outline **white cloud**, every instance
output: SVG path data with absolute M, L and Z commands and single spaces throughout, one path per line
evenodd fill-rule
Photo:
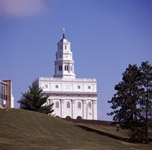
M 15 17 L 32 16 L 36 15 L 41 14 L 47 11 L 48 9 L 45 3 L 44 4 L 44 0 L 0 0 L 0 16 L 8 16 Z

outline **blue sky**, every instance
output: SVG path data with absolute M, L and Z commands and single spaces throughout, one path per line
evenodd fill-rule
M 111 111 L 110 106 L 107 101 L 110 100 L 115 92 L 114 87 L 122 78 L 122 74 L 130 63 L 140 65 L 142 61 L 148 60 L 152 65 L 152 0 L 0 0 L 0 80 L 10 79 L 13 83 L 13 94 L 16 101 L 20 99 L 21 93 L 25 92 L 34 79 L 38 77 L 52 77 L 54 74 L 54 66 L 55 54 L 57 50 L 57 43 L 62 37 L 62 28 L 65 27 L 66 33 L 65 32 L 66 37 L 72 44 L 72 50 L 75 62 L 75 72 L 77 78 L 96 78 L 98 82 L 98 92 L 100 93 L 98 97 L 98 119 L 107 120 L 113 119 L 105 114 Z M 15 102 L 15 108 L 20 106 Z

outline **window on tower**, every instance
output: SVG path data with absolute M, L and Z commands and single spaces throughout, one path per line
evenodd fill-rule
M 65 45 L 65 51 L 67 49 L 67 45 Z
M 59 65 L 59 71 L 62 71 L 62 67 L 63 66 Z
M 65 65 L 65 71 L 68 71 L 68 65 Z

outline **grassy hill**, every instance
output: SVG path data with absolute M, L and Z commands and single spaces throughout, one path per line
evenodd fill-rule
M 129 143 L 110 137 L 105 134 L 99 134 L 91 130 L 87 130 L 81 127 L 79 127 L 73 123 L 60 119 L 56 118 L 43 114 L 35 112 L 25 110 L 13 109 L 0 109 L 0 150 L 54 150 L 58 149 L 62 150 L 66 149 L 79 150 L 83 149 L 86 150 L 139 150 L 149 150 L 152 148 L 152 144 L 147 145 L 143 144 L 135 144 Z M 106 132 L 106 130 L 102 129 Z

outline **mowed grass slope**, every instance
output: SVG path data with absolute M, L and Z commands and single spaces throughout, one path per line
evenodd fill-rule
M 83 129 L 78 127 L 74 124 L 63 120 L 46 115 L 41 113 L 24 110 L 18 109 L 0 109 L 0 150 L 54 150 L 58 149 L 62 150 L 67 149 L 79 150 L 83 149 L 90 150 L 127 150 L 150 150 L 152 147 L 152 145 L 138 144 L 133 144 L 114 139 L 94 132 L 87 131 Z

